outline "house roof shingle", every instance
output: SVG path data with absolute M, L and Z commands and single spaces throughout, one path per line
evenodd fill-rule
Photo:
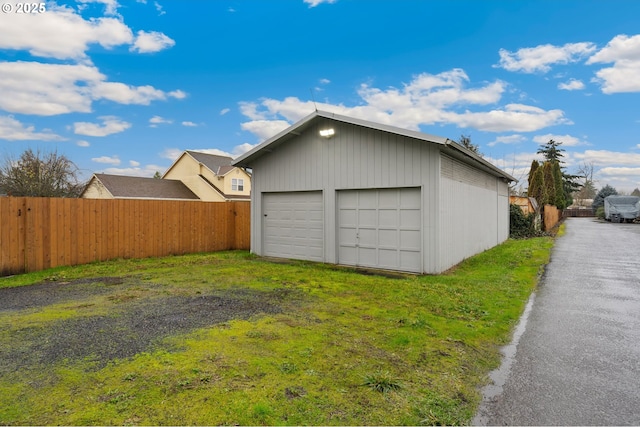
M 95 174 L 95 176 L 115 198 L 132 198 L 155 199 L 179 199 L 200 200 L 183 182 L 176 180 L 136 177 L 104 174 Z
M 235 167 L 231 165 L 233 159 L 230 157 L 210 154 L 201 152 L 191 151 L 187 150 L 186 152 L 195 159 L 199 162 L 203 164 L 207 167 L 213 172 L 217 175 L 223 175 Z

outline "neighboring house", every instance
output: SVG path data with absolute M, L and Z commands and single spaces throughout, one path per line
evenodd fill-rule
M 170 200 L 199 200 L 198 196 L 194 194 L 191 190 L 180 181 L 138 177 L 103 174 L 94 174 L 93 176 L 80 196 L 82 198 L 111 199 L 147 199 Z
M 192 151 L 185 151 L 167 170 L 161 179 L 169 179 L 180 180 L 196 194 L 202 201 L 250 200 L 251 186 L 251 176 L 243 168 L 232 166 L 232 157 L 221 156 Z
M 251 251 L 257 255 L 311 260 L 330 263 L 421 273 L 440 273 L 469 257 L 505 241 L 509 235 L 509 184 L 514 178 L 464 147 L 446 138 L 320 111 L 316 111 L 238 158 L 233 165 L 252 169 L 251 220 Z

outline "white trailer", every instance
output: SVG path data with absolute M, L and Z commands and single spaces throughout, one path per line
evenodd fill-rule
M 634 196 L 623 196 L 613 195 L 611 196 L 607 196 L 604 200 L 605 220 L 617 223 L 625 222 L 631 222 L 635 219 L 640 216 L 640 197 Z

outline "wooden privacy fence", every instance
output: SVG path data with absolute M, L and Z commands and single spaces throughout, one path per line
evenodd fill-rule
M 51 198 L 0 197 L 0 275 L 5 275 L 36 271 L 63 265 L 75 265 L 118 258 L 139 258 L 238 249 L 250 249 L 250 202 L 223 202 L 83 199 Z
M 561 217 L 561 211 L 555 206 L 549 205 L 545 205 L 543 211 L 543 217 L 544 231 L 550 230 L 560 221 Z
M 573 208 L 571 209 L 567 209 L 563 210 L 563 217 L 594 217 L 596 216 L 594 212 L 591 208 L 583 209 L 577 209 Z

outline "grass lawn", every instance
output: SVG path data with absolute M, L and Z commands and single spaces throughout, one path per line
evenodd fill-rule
M 541 267 L 548 262 L 553 240 L 547 237 L 511 241 L 465 261 L 446 275 L 395 278 L 362 274 L 349 269 L 305 262 L 276 263 L 254 257 L 246 252 L 227 252 L 138 260 L 121 260 L 52 270 L 0 279 L 0 288 L 42 283 L 72 282 L 83 278 L 110 278 L 91 282 L 97 294 L 75 301 L 66 300 L 36 307 L 0 311 L 0 358 L 25 357 L 15 370 L 0 360 L 0 424 L 30 425 L 221 425 L 375 425 L 464 424 L 470 421 L 481 398 L 479 388 L 500 361 L 499 347 L 509 341 L 511 332 L 537 282 Z M 166 335 L 134 354 L 104 361 L 92 356 L 46 360 L 26 356 L 37 353 L 40 344 L 57 337 L 45 335 L 65 323 L 80 319 L 117 319 L 145 300 L 232 294 L 238 299 L 264 295 L 273 310 Z

